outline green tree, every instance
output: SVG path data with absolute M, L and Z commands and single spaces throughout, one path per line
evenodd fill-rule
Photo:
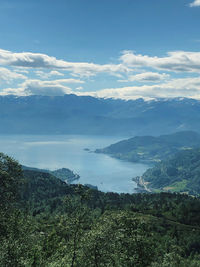
M 3 209 L 10 206 L 16 199 L 19 193 L 18 189 L 22 181 L 22 171 L 21 167 L 18 163 L 18 162 L 13 159 L 2 153 L 0 153 L 0 209 Z

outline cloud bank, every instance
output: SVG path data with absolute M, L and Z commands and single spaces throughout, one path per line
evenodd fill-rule
M 73 93 L 70 87 L 65 84 L 80 84 L 84 83 L 83 81 L 72 79 L 62 79 L 50 81 L 44 81 L 33 79 L 35 80 L 27 80 L 24 82 L 20 84 L 18 88 L 7 88 L 2 91 L 2 95 L 8 95 L 8 94 L 24 96 L 31 95 L 37 95 L 56 96 L 62 96 L 69 93 Z
M 26 79 L 27 77 L 25 75 L 18 73 L 14 71 L 12 71 L 6 68 L 0 67 L 0 83 L 5 82 L 5 83 L 9 83 L 13 81 L 13 80 L 20 79 Z
M 196 0 L 190 4 L 190 7 L 195 7 L 200 6 L 200 0 Z
M 110 98 L 133 99 L 142 98 L 146 99 L 163 98 L 179 97 L 182 96 L 190 98 L 200 99 L 200 77 L 198 78 L 187 78 L 173 79 L 170 81 L 159 84 L 149 85 L 135 86 L 131 86 L 116 88 L 111 88 L 105 89 L 95 92 L 90 92 L 89 95 L 96 97 Z
M 133 75 L 129 75 L 127 80 L 119 80 L 119 82 L 135 82 L 133 81 L 142 82 L 159 82 L 168 78 L 169 78 L 170 75 L 163 73 L 162 74 L 154 72 L 144 72 L 146 73 L 142 73 Z
M 12 94 L 19 95 L 38 95 L 59 96 L 70 93 L 74 93 L 78 95 L 89 95 L 108 98 L 109 97 L 127 99 L 133 99 L 141 97 L 149 99 L 160 97 L 190 97 L 200 99 L 200 52 L 178 51 L 167 52 L 164 56 L 152 56 L 140 54 L 130 51 L 124 51 L 119 58 L 115 59 L 117 64 L 100 64 L 84 62 L 70 62 L 52 57 L 45 54 L 25 52 L 17 53 L 0 49 L 0 85 L 5 84 L 0 93 L 2 95 Z M 105 86 L 108 78 L 111 86 Z M 100 90 L 98 87 L 99 80 L 101 85 Z M 128 86 L 120 86 L 125 82 Z M 98 89 L 91 88 L 91 82 L 93 87 Z M 104 89 L 101 87 L 104 83 Z M 99 75 L 99 78 L 94 77 Z
M 76 76 L 85 76 L 87 77 L 96 75 L 98 73 L 109 73 L 110 75 L 118 73 L 123 73 L 129 71 L 128 67 L 121 64 L 109 64 L 101 65 L 92 63 L 82 62 L 70 62 L 63 60 L 59 60 L 54 57 L 49 56 L 45 54 L 37 53 L 24 52 L 20 53 L 16 53 L 6 50 L 0 49 L 0 65 L 4 65 L 17 67 L 32 68 L 55 69 L 53 70 L 60 69 L 65 70 L 70 72 Z
M 167 53 L 167 56 L 163 57 L 151 57 L 147 55 L 136 54 L 131 51 L 125 51 L 121 57 L 120 58 L 123 64 L 128 67 L 148 67 L 157 70 L 173 72 L 191 72 L 200 73 L 200 52 L 175 51 Z

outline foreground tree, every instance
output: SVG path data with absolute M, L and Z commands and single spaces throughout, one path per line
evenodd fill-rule
M 18 190 L 22 180 L 22 171 L 21 167 L 18 163 L 18 162 L 13 159 L 2 153 L 0 153 L 0 209 L 2 209 L 9 208 L 14 201 L 15 201 L 19 194 Z
M 0 266 L 20 266 L 21 258 L 24 253 L 25 255 L 25 246 L 22 244 L 25 244 L 25 231 L 24 227 L 25 225 L 24 217 L 20 211 L 16 209 L 16 202 L 19 198 L 20 195 L 19 188 L 22 182 L 22 171 L 21 167 L 18 162 L 4 154 L 0 152 Z

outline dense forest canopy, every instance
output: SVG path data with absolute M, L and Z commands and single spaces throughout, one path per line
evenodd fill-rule
M 193 149 L 187 150 L 180 152 L 174 156 L 157 164 L 154 168 L 149 169 L 143 174 L 142 178 L 147 182 L 149 188 L 162 190 L 176 192 L 183 192 L 188 193 L 192 195 L 200 195 L 200 148 L 196 148 L 198 149 Z
M 79 175 L 74 173 L 74 172 L 67 168 L 55 169 L 57 170 L 52 171 L 44 169 L 33 168 L 33 167 L 22 166 L 23 170 L 31 170 L 41 172 L 49 173 L 63 181 L 68 182 L 66 183 L 70 183 L 79 179 L 80 177 Z
M 199 226 L 200 216 L 200 198 L 192 197 L 186 195 L 165 193 L 153 194 L 128 194 L 106 193 L 79 185 L 68 185 L 51 174 L 33 170 L 22 170 L 19 164 L 13 159 L 1 154 L 0 169 L 1 184 L 0 229 L 0 266 L 7 266 L 125 266 L 150 266 L 154 267 L 161 266 L 199 266 L 200 256 L 200 230 Z

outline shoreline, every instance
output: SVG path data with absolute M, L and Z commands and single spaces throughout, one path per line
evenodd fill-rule
M 133 178 L 132 177 L 132 181 L 133 181 L 137 184 L 137 188 L 134 189 L 139 193 L 152 193 L 152 190 L 147 187 L 147 182 L 144 181 L 142 177 L 143 176 L 137 176 Z

